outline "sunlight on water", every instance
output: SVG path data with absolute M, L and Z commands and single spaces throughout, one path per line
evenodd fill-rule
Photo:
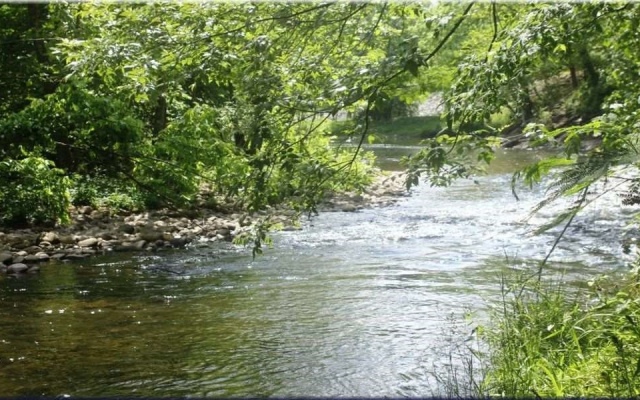
M 568 202 L 563 200 L 529 219 L 530 209 L 544 196 L 541 189 L 520 188 L 520 202 L 511 195 L 509 170 L 537 156 L 530 152 L 511 152 L 500 155 L 489 175 L 473 181 L 459 181 L 449 188 L 419 187 L 395 206 L 352 213 L 326 213 L 305 223 L 305 230 L 275 234 L 275 247 L 253 261 L 249 254 L 231 246 L 197 248 L 159 255 L 109 256 L 79 263 L 45 265 L 40 275 L 20 279 L 0 278 L 0 392 L 8 396 L 69 394 L 77 396 L 428 396 L 435 392 L 428 370 L 451 334 L 449 315 L 461 316 L 467 310 L 483 311 L 486 299 L 497 294 L 500 274 L 510 265 L 530 267 L 545 257 L 560 228 L 536 237 L 530 232 L 557 214 Z M 552 257 L 550 268 L 576 281 L 595 273 L 624 267 L 626 260 L 618 240 L 630 212 L 614 194 L 604 197 L 578 218 Z M 466 325 L 453 336 L 458 342 L 466 338 L 472 327 Z M 415 151 L 414 146 L 396 147 L 397 152 Z

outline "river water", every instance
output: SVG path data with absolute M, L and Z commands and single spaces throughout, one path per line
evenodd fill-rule
M 513 197 L 509 186 L 511 171 L 538 157 L 536 153 L 524 151 L 500 152 L 486 176 L 457 182 L 450 188 L 433 188 L 423 184 L 394 206 L 351 213 L 326 213 L 305 223 L 303 230 L 275 234 L 275 247 L 253 261 L 249 251 L 226 245 L 196 247 L 171 253 L 105 256 L 82 262 L 44 266 L 40 274 L 19 279 L 0 276 L 0 393 L 9 396 L 29 395 L 116 396 L 339 396 L 427 396 L 438 392 L 429 371 L 450 339 L 463 340 L 472 327 L 452 328 L 451 322 L 471 310 L 482 320 L 488 301 L 499 292 L 500 274 L 510 267 L 531 268 L 546 255 L 559 230 L 533 237 L 531 230 L 554 216 L 567 201 L 526 220 L 530 210 L 544 195 L 543 188 L 520 189 L 520 202 Z M 628 259 L 622 252 L 618 238 L 634 208 L 621 206 L 618 196 L 605 196 L 577 219 L 550 260 L 549 270 L 580 283 L 592 274 L 623 270 Z M 374 146 L 383 168 L 395 168 L 398 157 L 416 150 L 416 146 Z

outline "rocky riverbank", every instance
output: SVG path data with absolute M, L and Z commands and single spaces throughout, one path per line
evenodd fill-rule
M 85 259 L 94 255 L 116 252 L 161 251 L 166 249 L 183 247 L 195 241 L 232 241 L 234 237 L 251 229 L 253 225 L 270 216 L 270 221 L 283 224 L 285 230 L 301 229 L 295 223 L 295 212 L 281 207 L 250 214 L 240 212 L 230 213 L 217 212 L 204 209 L 197 212 L 162 210 L 127 215 L 113 213 L 107 209 L 96 209 L 87 206 L 71 209 L 72 223 L 67 226 L 50 229 L 36 228 L 6 231 L 0 231 L 0 272 L 9 274 L 36 273 L 42 267 L 51 263 Z M 322 212 L 352 212 L 367 207 L 389 206 L 406 194 L 403 173 L 392 173 L 388 175 L 381 175 L 362 193 L 341 193 L 328 195 L 317 209 Z

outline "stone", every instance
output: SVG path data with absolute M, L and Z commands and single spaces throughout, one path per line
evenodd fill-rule
M 26 248 L 23 250 L 29 254 L 35 254 L 42 251 L 42 248 L 38 246 L 30 246 Z
M 181 247 L 185 246 L 188 242 L 189 241 L 185 238 L 179 237 L 181 238 L 172 238 L 169 242 L 171 246 L 176 247 Z
M 98 243 L 98 239 L 94 238 L 87 238 L 89 239 L 85 239 L 78 242 L 78 246 L 83 247 L 93 247 L 97 245 Z
M 84 259 L 91 256 L 88 254 L 76 253 L 66 254 L 66 259 L 75 260 L 79 260 Z
M 115 238 L 115 236 L 107 232 L 104 232 L 99 235 L 101 239 L 106 240 L 114 240 Z
M 1 254 L 0 252 L 0 264 L 11 264 L 13 259 L 13 255 L 10 253 L 6 252 L 2 252 Z
M 15 256 L 19 256 L 23 257 L 28 255 L 28 253 L 26 251 L 22 250 L 21 251 L 17 251 L 15 254 Z
M 354 212 L 356 211 L 356 207 L 353 205 L 346 205 L 341 208 L 341 210 L 344 212 Z
M 40 267 L 36 266 L 31 266 L 27 271 L 27 273 L 38 273 L 40 271 Z
M 101 220 L 105 218 L 106 216 L 106 214 L 100 211 L 95 210 L 90 213 L 90 217 L 95 220 Z
M 50 258 L 54 260 L 61 260 L 67 257 L 67 254 L 65 253 L 54 253 Z
M 26 257 L 18 255 L 14 255 L 12 262 L 15 263 L 23 263 Z
M 140 250 L 141 250 L 146 246 L 147 242 L 146 240 L 139 240 L 135 242 L 134 243 L 133 245 L 135 249 Z
M 92 213 L 93 210 L 91 206 L 83 206 L 78 208 L 78 212 L 79 214 L 83 214 L 87 215 Z
M 37 256 L 33 255 L 27 255 L 26 257 L 25 255 L 23 262 L 28 263 L 36 263 L 40 261 L 40 260 Z
M 171 241 L 169 240 L 173 239 L 173 235 L 169 233 L 163 233 L 162 238 L 162 240 L 167 241 Z
M 118 252 L 123 252 L 134 251 L 138 250 L 134 245 L 129 242 L 123 242 L 123 244 L 121 245 L 117 245 L 113 247 L 113 251 Z
M 146 230 L 141 230 L 137 235 L 139 239 L 149 242 L 154 242 L 157 240 L 162 240 L 163 238 L 163 233 L 161 232 L 154 231 L 144 229 Z
M 42 236 L 41 241 L 43 241 L 48 242 L 52 244 L 56 244 L 60 242 L 60 237 L 54 232 L 47 232 Z
M 20 263 L 14 263 L 7 267 L 7 273 L 22 273 L 26 272 L 29 268 L 26 264 Z
M 230 235 L 231 232 L 230 229 L 226 228 L 218 228 L 217 230 L 217 234 L 221 235 L 225 237 Z
M 49 260 L 50 256 L 45 252 L 39 252 L 35 254 L 35 258 L 36 256 L 40 261 L 44 261 Z
M 60 235 L 59 238 L 60 243 L 65 244 L 75 244 L 76 242 L 76 241 L 73 235 Z
M 124 224 L 119 226 L 118 230 L 127 234 L 133 234 L 135 231 L 135 227 L 132 225 L 128 224 Z

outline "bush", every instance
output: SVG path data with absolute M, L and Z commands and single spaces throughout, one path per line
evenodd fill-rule
M 19 160 L 7 160 L 0 162 L 0 183 L 4 189 L 0 193 L 0 224 L 9 225 L 53 223 L 65 223 L 69 221 L 68 209 L 70 204 L 70 181 L 61 170 L 56 168 L 53 162 L 39 157 L 30 156 Z
M 73 185 L 70 191 L 73 205 L 77 206 L 88 205 L 95 207 L 100 207 L 104 206 L 115 210 L 136 211 L 140 209 L 143 205 L 143 198 L 136 186 L 116 178 L 112 178 L 102 175 L 92 176 L 80 175 L 76 175 L 73 180 Z

